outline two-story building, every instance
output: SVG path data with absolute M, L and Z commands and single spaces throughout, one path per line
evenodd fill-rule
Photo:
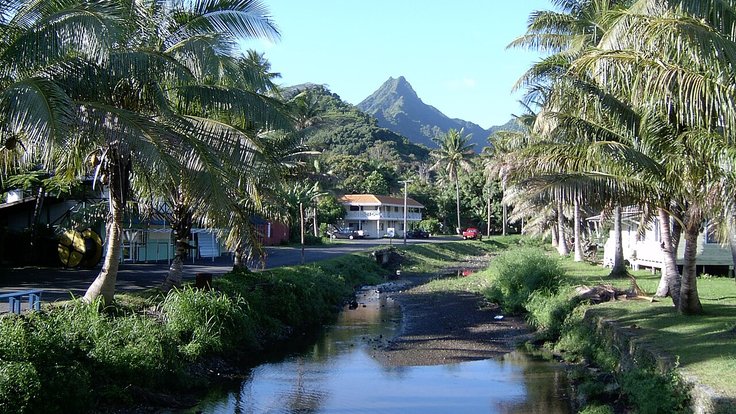
M 340 197 L 340 201 L 346 209 L 346 215 L 339 227 L 363 232 L 367 238 L 378 238 L 390 235 L 403 236 L 405 230 L 404 225 L 404 198 L 369 194 L 353 194 Z M 407 197 L 406 202 L 407 213 L 406 211 L 407 228 L 412 228 L 411 223 L 422 221 L 422 210 L 424 206 L 415 200 Z

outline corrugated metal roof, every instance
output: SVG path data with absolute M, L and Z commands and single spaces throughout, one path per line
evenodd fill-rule
M 381 205 L 404 206 L 404 198 L 379 195 L 367 194 L 351 194 L 349 195 L 345 195 L 339 198 L 339 201 L 344 204 L 353 205 Z M 424 208 L 424 206 L 415 200 L 407 196 L 407 207 L 415 207 Z

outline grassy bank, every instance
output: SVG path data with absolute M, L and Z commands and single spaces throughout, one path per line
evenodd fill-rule
M 665 299 L 655 302 L 644 300 L 610 302 L 595 306 L 590 311 L 592 316 L 613 320 L 622 325 L 635 328 L 637 341 L 675 357 L 681 370 L 688 374 L 696 376 L 699 382 L 727 395 L 736 396 L 736 284 L 732 278 L 700 277 L 698 281 L 698 290 L 705 314 L 697 316 L 677 315 L 670 299 Z M 565 259 L 562 262 L 569 276 L 579 284 L 600 283 L 604 276 L 599 268 Z M 636 272 L 637 282 L 641 288 L 650 293 L 655 292 L 660 274 L 654 275 L 648 272 Z M 629 281 L 619 280 L 614 282 L 621 286 L 627 286 Z
M 187 287 L 164 295 L 156 291 L 118 295 L 114 306 L 105 307 L 74 302 L 44 307 L 42 312 L 0 317 L 0 412 L 34 412 L 55 413 L 103 410 L 116 405 L 135 405 L 147 400 L 149 404 L 167 403 L 159 399 L 161 394 L 190 393 L 194 388 L 205 389 L 208 380 L 205 374 L 213 367 L 221 367 L 221 361 L 257 362 L 262 355 L 295 335 L 315 329 L 330 320 L 357 286 L 382 282 L 391 271 L 379 267 L 367 251 L 302 266 L 286 267 L 255 273 L 245 272 L 231 273 L 215 279 L 211 292 Z M 497 247 L 463 242 L 428 246 L 412 246 L 401 252 L 402 264 L 407 272 L 435 272 L 470 256 L 483 255 Z
M 717 278 L 702 278 L 698 280 L 700 296 L 706 313 L 700 316 L 679 316 L 668 298 L 654 303 L 647 300 L 621 300 L 593 306 L 574 298 L 574 286 L 608 284 L 625 289 L 631 284 L 628 279 L 607 279 L 609 269 L 584 263 L 576 263 L 544 248 L 529 249 L 522 245 L 530 241 L 491 240 L 483 242 L 505 251 L 487 269 L 468 276 L 433 281 L 422 288 L 429 291 L 459 290 L 479 293 L 502 305 L 506 311 L 525 313 L 530 324 L 538 329 L 539 344 L 571 361 L 603 367 L 603 374 L 591 376 L 583 369 L 578 376 L 582 405 L 588 405 L 588 412 L 610 412 L 634 406 L 640 412 L 687 412 L 687 386 L 681 380 L 681 374 L 732 398 L 736 395 L 736 302 L 736 285 L 733 279 Z M 606 333 L 595 330 L 595 321 L 603 318 L 623 327 L 634 346 L 653 350 L 655 357 L 649 360 L 635 356 L 635 366 L 629 371 L 621 371 L 624 355 L 620 352 L 621 344 L 614 342 Z M 656 290 L 659 276 L 644 271 L 632 272 L 640 288 L 651 294 Z M 657 355 L 670 356 L 678 374 L 661 370 Z
M 45 308 L 42 312 L 3 317 L 0 321 L 0 412 L 83 412 L 112 404 L 133 404 L 160 391 L 173 392 L 204 386 L 206 379 L 200 375 L 213 358 L 256 360 L 263 350 L 295 334 L 317 327 L 329 319 L 358 285 L 380 281 L 385 273 L 368 254 L 355 254 L 304 266 L 281 268 L 259 273 L 238 272 L 216 278 L 211 291 L 196 290 L 189 287 L 164 295 L 154 291 L 133 295 L 118 295 L 114 306 L 104 308 L 98 304 L 87 305 L 79 302 L 72 302 Z

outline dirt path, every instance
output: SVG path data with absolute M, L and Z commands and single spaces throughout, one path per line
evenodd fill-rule
M 388 294 L 401 304 L 403 316 L 401 333 L 373 352 L 373 357 L 385 365 L 394 366 L 408 366 L 449 364 L 465 361 L 495 358 L 514 350 L 517 345 L 529 338 L 530 332 L 522 317 L 513 317 L 505 316 L 501 319 L 495 319 L 501 312 L 496 305 L 486 302 L 484 298 L 474 294 L 459 292 L 449 292 L 437 293 L 423 291 L 420 285 L 409 290 Z

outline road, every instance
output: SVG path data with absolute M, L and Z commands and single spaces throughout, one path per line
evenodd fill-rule
M 0 293 L 5 293 L 30 289 L 43 289 L 42 301 L 46 302 L 64 300 L 82 296 L 99 272 L 99 268 L 87 270 L 55 268 L 24 267 L 20 268 L 0 268 Z M 157 263 L 122 263 L 119 269 L 116 288 L 118 292 L 132 292 L 144 290 L 160 285 L 168 271 L 168 262 Z M 372 239 L 363 240 L 343 240 L 325 245 L 305 247 L 305 263 L 323 260 L 381 245 L 395 244 L 401 245 L 404 240 Z M 185 263 L 183 279 L 193 280 L 197 273 L 210 273 L 216 276 L 229 272 L 232 268 L 232 259 L 229 255 L 214 259 L 204 259 Z M 301 248 L 292 246 L 275 246 L 266 248 L 266 269 L 299 264 L 301 260 Z M 408 240 L 408 244 L 445 242 L 460 239 L 457 237 L 446 236 L 429 239 Z M 0 313 L 8 312 L 8 304 L 5 300 L 0 306 Z

